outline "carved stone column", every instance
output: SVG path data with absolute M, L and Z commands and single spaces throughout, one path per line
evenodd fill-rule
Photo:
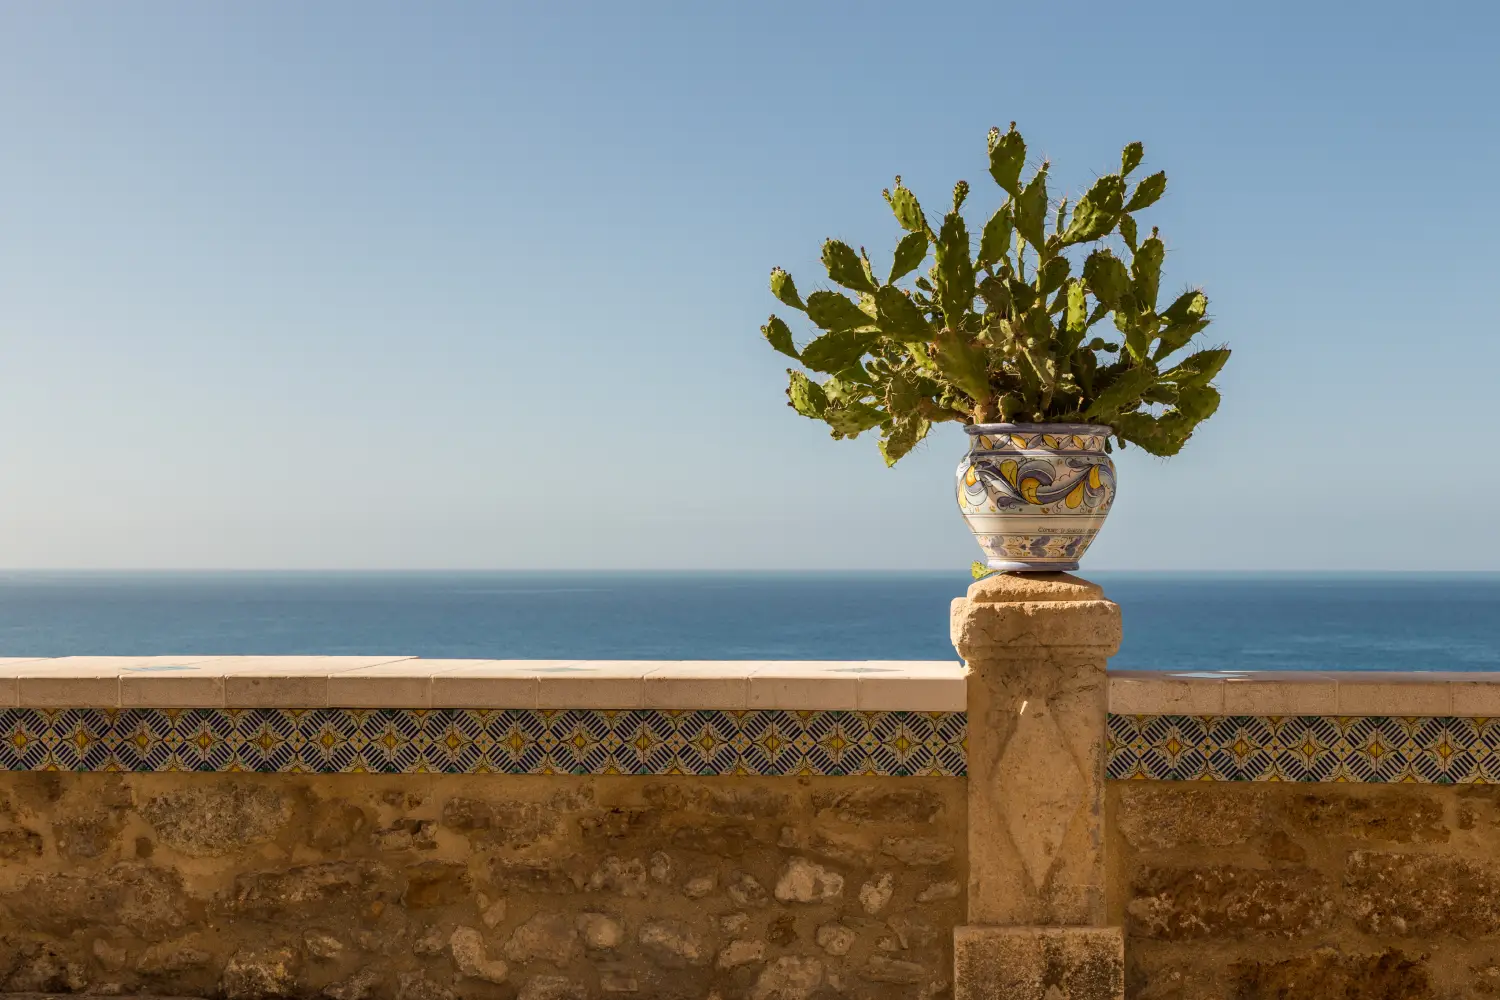
M 1120 644 L 1120 609 L 1095 585 L 1066 574 L 996 575 L 977 582 L 952 607 L 951 638 L 968 667 L 968 732 L 969 842 L 968 925 L 955 930 L 955 1000 L 1123 1000 L 1123 930 L 1106 924 L 1104 797 L 1107 702 L 1106 662 Z

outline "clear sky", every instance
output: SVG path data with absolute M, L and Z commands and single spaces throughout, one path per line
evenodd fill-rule
M 0 567 L 963 568 L 978 553 L 956 513 L 951 476 L 965 445 L 955 424 L 889 471 L 871 439 L 840 443 L 784 406 L 784 361 L 761 342 L 772 264 L 814 286 L 820 242 L 832 235 L 886 256 L 899 234 L 879 193 L 895 173 L 936 206 L 961 176 L 975 183 L 976 214 L 997 200 L 984 169 L 985 130 L 1013 120 L 1075 195 L 1137 138 L 1171 181 L 1166 198 L 1142 220 L 1160 225 L 1170 249 L 1164 286 L 1202 285 L 1234 358 L 1220 382 L 1226 402 L 1178 458 L 1120 457 L 1120 497 L 1086 569 L 1493 569 L 1500 561 L 1495 379 L 1500 151 L 1500 8 L 1491 3 L 1238 4 L 518 3 L 7 3 L 0 17 Z

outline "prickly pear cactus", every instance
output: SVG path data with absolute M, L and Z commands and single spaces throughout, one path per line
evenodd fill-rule
M 1163 305 L 1160 294 L 1165 245 L 1155 227 L 1141 240 L 1136 214 L 1157 202 L 1166 190 L 1166 174 L 1158 172 L 1132 183 L 1131 176 L 1145 156 L 1140 142 L 1125 146 L 1119 171 L 1099 178 L 1074 201 L 1049 197 L 1047 161 L 1026 177 L 1027 147 L 1013 121 L 1007 131 L 989 131 L 988 172 L 1006 196 L 1003 205 L 974 229 L 962 213 L 971 186 L 960 180 L 953 190 L 951 207 L 933 229 L 915 194 L 897 179 L 883 194 L 903 232 L 883 282 L 868 255 L 834 239 L 823 244 L 822 260 L 833 288 L 800 294 L 790 274 L 778 267 L 771 272 L 771 291 L 783 305 L 803 313 L 816 332 L 799 347 L 789 324 L 773 314 L 761 331 L 771 347 L 802 365 L 789 370 L 788 401 L 799 414 L 827 423 L 836 439 L 879 430 L 881 455 L 892 465 L 914 448 L 937 422 L 1093 423 L 1111 427 L 1116 443 L 1133 443 L 1156 455 L 1172 456 L 1219 406 L 1219 393 L 1211 383 L 1230 357 L 1226 346 L 1190 349 L 1210 323 L 1203 291 L 1191 288 Z

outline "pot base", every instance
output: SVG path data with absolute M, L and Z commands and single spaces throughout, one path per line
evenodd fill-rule
M 986 567 L 991 570 L 1016 573 L 1037 572 L 1069 572 L 1079 569 L 1079 562 L 1075 560 L 1070 562 L 1033 562 L 993 560 L 986 561 Z

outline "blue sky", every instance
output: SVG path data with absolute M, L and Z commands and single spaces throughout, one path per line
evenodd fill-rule
M 899 233 L 878 193 L 896 173 L 934 205 L 960 176 L 975 183 L 975 216 L 998 199 L 984 172 L 984 132 L 1015 118 L 1058 186 L 1077 193 L 1137 138 L 1171 185 L 1151 215 L 1170 247 L 1164 286 L 1202 285 L 1234 358 L 1220 382 L 1226 402 L 1178 458 L 1163 462 L 1131 449 L 1120 458 L 1121 498 L 1085 569 L 1490 569 L 1500 560 L 1493 381 L 1500 72 L 1491 47 L 1500 19 L 1493 4 L 953 4 L 400 4 L 3 4 L 0 17 L 0 567 L 962 568 L 978 553 L 955 511 L 951 475 L 965 444 L 952 424 L 891 471 L 868 439 L 839 443 L 783 406 L 784 364 L 760 341 L 772 264 L 813 285 L 820 242 L 831 235 L 887 255 Z

